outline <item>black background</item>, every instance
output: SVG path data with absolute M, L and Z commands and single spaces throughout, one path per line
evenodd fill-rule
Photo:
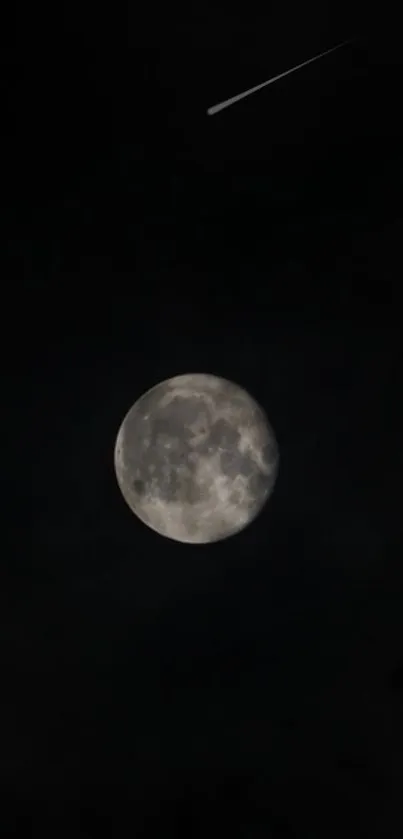
M 403 825 L 401 794 L 403 743 L 401 488 L 402 483 L 401 316 L 403 158 L 399 111 L 402 77 L 398 28 L 386 5 L 370 20 L 357 5 L 249 6 L 237 13 L 227 5 L 138 10 L 133 6 L 96 9 L 72 2 L 50 12 L 19 13 L 17 35 L 3 48 L 4 236 L 8 261 L 3 287 L 17 300 L 9 309 L 18 336 L 6 353 L 9 367 L 18 362 L 15 393 L 29 393 L 16 443 L 10 447 L 11 478 L 21 512 L 14 517 L 12 561 L 3 558 L 2 612 L 2 835 L 77 837 L 113 836 L 278 837 L 401 836 Z M 211 372 L 238 381 L 262 403 L 276 431 L 282 459 L 273 497 L 257 521 L 236 538 L 207 547 L 191 547 L 163 540 L 140 524 L 122 502 L 113 471 L 113 445 L 123 414 L 143 391 L 164 378 L 186 371 Z M 207 108 L 353 36 L 354 42 L 212 118 Z M 29 449 L 29 468 L 15 469 L 15 456 Z

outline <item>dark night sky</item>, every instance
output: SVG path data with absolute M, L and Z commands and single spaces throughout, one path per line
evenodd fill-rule
M 402 836 L 403 657 L 401 313 L 403 160 L 398 101 L 403 75 L 397 31 L 384 6 L 384 20 L 365 19 L 358 6 L 309 4 L 294 13 L 291 3 L 278 12 L 251 5 L 240 15 L 221 4 L 160 14 L 151 6 L 139 18 L 134 9 L 86 14 L 75 1 L 53 15 L 21 20 L 18 40 L 4 53 L 3 120 L 8 180 L 2 194 L 10 290 L 28 317 L 22 379 L 29 401 L 28 426 L 21 431 L 21 448 L 29 447 L 29 481 L 11 481 L 24 516 L 13 519 L 15 548 L 11 560 L 3 559 L 2 609 L 1 835 L 28 837 L 219 837 L 325 839 L 349 835 L 386 838 Z M 262 403 L 277 434 L 282 462 L 275 492 L 259 519 L 239 536 L 207 548 L 166 542 L 137 522 L 122 500 L 113 472 L 113 445 L 123 414 L 144 390 L 168 376 L 187 371 L 211 372 L 238 381 Z M 331 56 L 214 117 L 206 117 L 206 108 L 352 36 L 357 40 Z

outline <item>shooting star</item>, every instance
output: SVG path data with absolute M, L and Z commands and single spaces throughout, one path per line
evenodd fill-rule
M 351 41 L 347 40 L 330 49 L 327 50 L 303 62 L 288 70 L 277 75 L 262 83 L 227 100 L 211 107 L 207 109 L 207 114 L 210 116 L 215 114 L 254 93 L 284 77 L 333 52 Z

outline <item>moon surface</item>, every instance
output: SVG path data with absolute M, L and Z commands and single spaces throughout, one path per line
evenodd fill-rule
M 222 378 L 207 374 L 187 374 L 160 382 L 141 396 L 124 417 L 116 439 L 114 461 L 117 480 L 124 499 L 140 520 L 162 536 L 184 543 L 207 543 L 219 541 L 242 530 L 258 515 L 273 489 L 278 470 L 279 454 L 275 435 L 262 409 L 243 388 Z

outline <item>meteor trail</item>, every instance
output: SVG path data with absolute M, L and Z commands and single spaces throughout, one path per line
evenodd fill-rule
M 281 73 L 262 83 L 225 101 L 208 108 L 207 112 L 208 116 L 213 115 L 239 101 L 244 98 L 286 76 L 311 63 L 340 48 L 351 41 L 347 40 L 330 49 L 307 60 L 286 71 Z

